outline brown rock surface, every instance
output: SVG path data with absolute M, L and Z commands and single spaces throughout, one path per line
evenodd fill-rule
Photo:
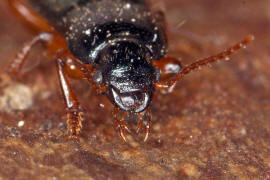
M 142 142 L 143 134 L 134 138 L 129 137 L 129 145 L 123 142 L 113 128 L 111 117 L 112 105 L 102 96 L 97 96 L 86 83 L 81 81 L 73 83 L 82 103 L 87 110 L 84 126 L 79 142 L 72 141 L 65 138 L 65 120 L 63 104 L 60 95 L 55 68 L 53 61 L 47 61 L 48 57 L 41 55 L 44 50 L 42 46 L 37 46 L 31 56 L 27 71 L 20 82 L 6 84 L 1 86 L 0 141 L 0 179 L 155 179 L 270 179 L 270 42 L 270 1 L 266 0 L 255 1 L 251 0 L 242 1 L 214 0 L 197 1 L 179 0 L 169 0 L 166 5 L 168 10 L 166 13 L 171 32 L 170 36 L 171 54 L 182 58 L 183 64 L 188 64 L 196 59 L 211 55 L 225 48 L 249 34 L 255 34 L 256 41 L 247 48 L 231 58 L 230 62 L 221 62 L 196 73 L 192 73 L 179 83 L 173 93 L 164 95 L 157 93 L 153 101 L 152 109 L 153 113 L 153 124 L 151 138 L 146 144 Z M 5 1 L 0 1 L 0 64 L 3 68 L 25 42 L 30 39 L 33 35 L 9 9 Z M 7 88 L 22 88 L 25 92 L 34 94 L 22 97 L 23 93 L 6 92 Z M 8 100 L 11 94 L 15 99 L 12 105 Z M 41 61 L 40 65 L 33 69 L 36 64 Z M 29 104 L 15 104 L 20 102 Z M 183 25 L 177 29 L 177 25 Z

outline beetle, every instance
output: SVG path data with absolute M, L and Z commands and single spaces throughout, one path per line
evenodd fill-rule
M 126 141 L 125 133 L 130 131 L 125 120 L 127 113 L 132 113 L 137 115 L 138 119 L 137 133 L 142 129 L 146 119 L 145 129 L 146 129 L 144 141 L 147 141 L 150 133 L 151 118 L 150 105 L 155 90 L 167 90 L 172 88 L 181 79 L 187 74 L 200 67 L 226 58 L 235 52 L 249 44 L 254 38 L 251 34 L 238 43 L 227 49 L 215 55 L 195 62 L 187 66 L 183 67 L 177 59 L 167 56 L 168 45 L 165 29 L 163 14 L 160 12 L 153 12 L 146 0 L 45 0 L 8 0 L 10 6 L 38 33 L 33 39 L 25 44 L 9 67 L 8 72 L 10 76 L 17 77 L 32 47 L 41 42 L 45 45 L 50 54 L 55 57 L 58 75 L 61 88 L 65 102 L 67 118 L 67 127 L 70 137 L 77 137 L 82 129 L 83 112 L 79 102 L 69 83 L 69 78 L 84 79 L 88 81 L 97 92 L 106 95 L 110 101 L 114 104 L 113 117 L 115 126 L 123 140 Z

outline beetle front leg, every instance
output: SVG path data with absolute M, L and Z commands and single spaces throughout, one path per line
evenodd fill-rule
M 67 113 L 67 127 L 71 137 L 73 138 L 77 138 L 77 137 L 80 132 L 82 128 L 83 114 L 83 112 L 77 99 L 76 96 L 72 90 L 69 82 L 67 78 L 67 73 L 65 70 L 67 66 L 65 60 L 63 59 L 58 58 L 57 61 L 57 65 L 58 75 L 62 92 L 63 96 L 64 96 Z

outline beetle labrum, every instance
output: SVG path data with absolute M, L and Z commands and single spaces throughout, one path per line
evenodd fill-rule
M 137 133 L 143 128 L 144 120 L 146 120 L 146 131 L 144 141 L 147 141 L 150 133 L 151 117 L 151 113 L 149 107 L 154 91 L 170 89 L 178 81 L 191 71 L 203 66 L 226 58 L 252 41 L 254 37 L 250 35 L 238 43 L 216 55 L 197 61 L 183 68 L 179 61 L 173 58 L 166 56 L 167 52 L 167 41 L 163 19 L 158 17 L 161 12 L 152 12 L 145 0 L 46 0 L 8 0 L 12 8 L 38 33 L 33 39 L 24 45 L 22 49 L 17 55 L 14 61 L 10 65 L 7 73 L 11 76 L 17 76 L 26 60 L 27 56 L 33 46 L 40 42 L 44 43 L 49 52 L 55 56 L 59 80 L 62 92 L 65 100 L 67 119 L 67 125 L 68 131 L 71 137 L 77 137 L 82 129 L 83 113 L 79 102 L 69 83 L 69 78 L 82 79 L 86 79 L 98 93 L 105 94 L 115 107 L 113 111 L 114 119 L 114 123 L 121 137 L 126 141 L 125 131 L 130 131 L 126 122 L 125 118 L 128 112 L 136 114 L 138 118 L 138 122 Z M 174 71 L 167 71 L 169 66 L 173 67 Z

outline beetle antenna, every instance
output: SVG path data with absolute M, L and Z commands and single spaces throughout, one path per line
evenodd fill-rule
M 233 54 L 243 48 L 246 48 L 247 45 L 252 42 L 255 38 L 253 35 L 249 35 L 241 41 L 229 48 L 217 54 L 204 59 L 199 60 L 183 68 L 183 70 L 178 73 L 176 77 L 172 79 L 169 83 L 169 85 L 173 85 L 175 82 L 179 80 L 184 76 L 188 74 L 194 70 L 198 69 L 202 66 L 208 65 L 212 63 L 216 62 L 220 60 L 229 60 L 229 56 Z
M 249 35 L 241 41 L 236 44 L 233 46 L 227 49 L 222 52 L 204 59 L 199 60 L 189 65 L 183 69 L 180 73 L 180 77 L 181 77 L 191 72 L 192 71 L 197 69 L 201 67 L 202 66 L 208 65 L 211 63 L 218 62 L 216 61 L 223 60 L 229 60 L 229 56 L 233 54 L 243 48 L 246 48 L 247 45 L 255 39 L 256 38 L 252 35 Z

